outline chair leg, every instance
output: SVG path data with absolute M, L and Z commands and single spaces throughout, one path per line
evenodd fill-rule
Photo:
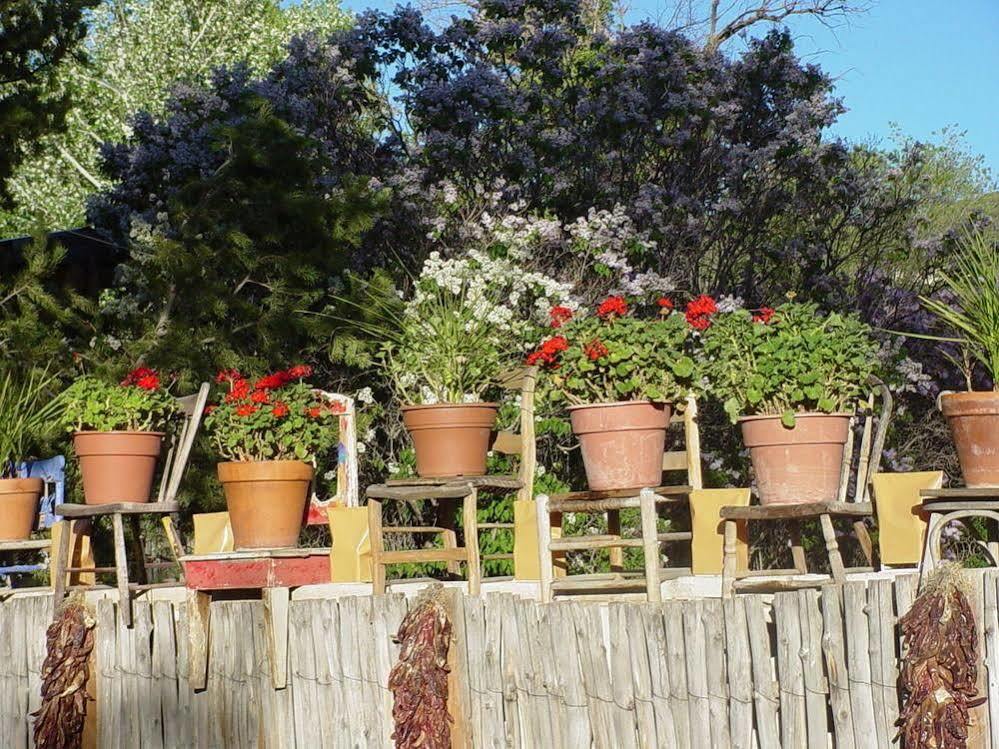
M 643 545 L 646 588 L 649 602 L 654 603 L 661 602 L 659 545 L 655 496 L 651 491 L 643 490 L 640 495 L 641 528 Z
M 803 574 L 808 574 L 807 560 L 802 543 L 800 523 L 796 521 L 791 521 L 791 527 L 790 534 L 793 562 L 794 566 L 798 573 Z
M 873 568 L 873 545 L 866 524 L 863 520 L 858 520 L 853 523 L 853 527 L 860 546 L 868 565 Z
M 481 588 L 481 573 L 478 535 L 477 510 L 477 490 L 469 485 L 469 494 L 463 499 L 464 542 L 467 556 L 469 594 L 473 596 L 479 596 Z
M 56 560 L 54 578 L 52 582 L 54 590 L 53 595 L 53 621 L 55 618 L 65 597 L 68 562 L 70 558 L 73 521 L 69 520 L 59 521 L 59 542 L 56 551 Z
M 549 499 L 547 495 L 539 494 L 535 502 L 536 506 L 539 562 L 539 580 L 541 601 L 545 603 L 551 602 L 552 598 L 553 561 L 550 546 L 552 536 L 551 517 L 549 510 Z
M 827 514 L 820 515 L 820 522 L 824 539 L 826 544 L 830 567 L 833 579 L 838 584 L 845 582 L 845 573 L 842 558 L 839 550 L 831 517 Z
M 439 504 L 438 517 L 438 524 L 445 529 L 442 533 L 442 541 L 444 549 L 454 549 L 458 548 L 457 544 L 456 523 L 456 513 L 453 504 L 450 500 L 441 500 Z M 461 563 L 457 561 L 451 560 L 446 563 L 447 572 L 458 577 L 461 573 Z
M 610 571 L 619 573 L 624 571 L 624 552 L 622 547 L 613 547 L 609 549 L 610 563 Z M 607 522 L 608 534 L 621 536 L 620 510 L 607 510 Z
M 371 553 L 372 579 L 373 593 L 378 594 L 384 594 L 386 586 L 386 569 L 384 564 L 381 560 L 381 556 L 384 551 L 382 528 L 382 505 L 379 500 L 368 498 L 368 518 L 369 538 Z
M 728 599 L 733 595 L 737 561 L 737 537 L 738 527 L 735 520 L 724 520 L 724 536 L 722 582 L 722 599 Z
M 148 581 L 145 556 L 141 535 L 141 525 L 139 515 L 130 515 L 128 519 L 130 530 L 128 541 L 128 547 L 136 572 L 136 583 L 145 585 Z
M 927 576 L 932 573 L 940 560 L 940 551 L 938 526 L 946 523 L 945 514 L 929 511 L 924 539 L 923 552 L 919 570 L 919 584 L 916 592 L 922 589 L 922 585 Z
M 131 598 L 129 588 L 128 568 L 124 532 L 124 525 L 121 513 L 114 513 L 112 517 L 117 588 L 119 593 L 119 609 L 121 616 L 127 627 L 132 628 L 132 615 Z

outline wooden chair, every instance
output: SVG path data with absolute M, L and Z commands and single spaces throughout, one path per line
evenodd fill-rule
M 837 501 L 738 507 L 722 507 L 720 514 L 725 522 L 722 594 L 726 599 L 737 591 L 763 592 L 773 590 L 791 590 L 818 586 L 830 580 L 795 580 L 788 577 L 808 574 L 805 551 L 802 545 L 800 526 L 803 521 L 819 519 L 831 573 L 831 581 L 840 584 L 848 573 L 873 571 L 873 548 L 865 521 L 874 516 L 874 506 L 870 500 L 872 478 L 878 472 L 886 435 L 892 412 L 893 400 L 888 388 L 879 379 L 871 378 L 872 391 L 851 419 L 849 437 L 845 447 L 841 472 L 839 495 Z M 736 542 L 739 524 L 750 522 L 778 524 L 789 528 L 794 568 L 767 570 L 736 570 Z M 849 519 L 868 566 L 845 568 L 840 552 L 833 520 Z M 762 578 L 755 580 L 745 580 L 749 577 Z M 859 447 L 855 445 L 859 434 Z
M 927 519 L 927 528 L 919 570 L 919 583 L 921 588 L 926 578 L 942 561 L 941 545 L 943 529 L 952 522 L 965 523 L 973 518 L 984 522 L 986 534 L 986 540 L 973 540 L 973 544 L 993 567 L 999 566 L 999 487 L 958 487 L 925 489 L 920 490 L 921 508 Z
M 288 613 L 291 589 L 305 585 L 327 583 L 331 581 L 330 548 L 231 549 L 203 554 L 180 555 L 189 610 L 188 651 L 189 682 L 194 690 L 206 686 L 210 621 L 210 606 L 213 592 L 241 590 L 259 591 L 264 603 L 264 620 L 269 649 L 272 686 L 279 690 L 287 685 Z M 328 402 L 339 406 L 336 491 L 332 496 L 321 500 L 318 489 L 319 480 L 314 481 L 305 520 L 311 525 L 325 525 L 329 522 L 328 513 L 334 507 L 358 507 L 358 475 L 355 402 L 350 396 L 317 390 L 316 394 Z
M 546 603 L 559 593 L 592 593 L 625 592 L 631 589 L 644 589 L 648 600 L 655 603 L 661 600 L 660 582 L 665 579 L 690 574 L 690 568 L 662 569 L 660 556 L 662 544 L 690 542 L 693 534 L 689 531 L 657 532 L 658 508 L 665 506 L 667 510 L 689 512 L 689 492 L 703 486 L 700 456 L 700 444 L 696 400 L 690 397 L 683 413 L 671 417 L 671 427 L 682 427 L 684 448 L 664 452 L 663 471 L 684 474 L 686 483 L 619 491 L 584 491 L 548 496 L 539 494 L 537 502 L 541 598 Z M 573 550 L 609 549 L 611 572 L 557 577 L 555 558 Z M 566 512 L 607 515 L 607 534 L 553 537 L 553 525 L 561 526 L 561 515 Z M 621 534 L 620 510 L 640 509 L 641 528 L 640 537 L 629 538 Z M 634 572 L 624 571 L 624 550 L 630 547 L 641 548 L 643 552 L 643 570 Z
M 466 564 L 470 595 L 478 595 L 481 584 L 481 560 L 514 559 L 513 553 L 492 554 L 480 557 L 478 533 L 514 528 L 514 523 L 497 523 L 479 524 L 477 520 L 478 494 L 481 489 L 516 493 L 518 501 L 531 499 L 536 465 L 534 414 L 534 401 L 537 371 L 535 367 L 525 367 L 515 371 L 501 381 L 501 385 L 507 390 L 520 392 L 520 408 L 519 431 L 498 431 L 491 449 L 502 454 L 521 456 L 516 476 L 498 476 L 494 475 L 445 478 L 417 478 L 390 480 L 367 488 L 373 587 L 375 593 L 384 593 L 386 586 L 386 567 L 390 564 L 409 563 L 446 562 L 450 573 L 459 574 L 461 562 Z M 450 508 L 441 515 L 441 526 L 385 526 L 383 522 L 383 501 L 411 502 L 432 499 L 452 504 L 461 499 L 465 546 L 457 547 L 456 512 Z M 384 536 L 389 534 L 433 534 L 442 536 L 443 547 L 409 550 L 386 550 Z
M 179 566 L 183 550 L 182 540 L 171 516 L 176 516 L 180 509 L 176 499 L 209 395 L 209 383 L 203 383 L 197 394 L 178 398 L 183 418 L 181 427 L 173 436 L 166 454 L 156 500 L 148 503 L 58 504 L 54 510 L 71 524 L 66 532 L 61 533 L 56 556 L 54 590 L 54 615 L 69 588 L 92 587 L 87 585 L 67 586 L 67 574 L 76 572 L 111 573 L 115 574 L 122 617 L 128 627 L 132 624 L 131 593 L 157 587 L 163 587 L 164 583 L 150 584 L 147 579 L 147 565 L 141 537 L 140 518 L 144 515 L 157 515 L 162 517 L 168 543 L 175 560 Z M 77 529 L 96 518 L 109 515 L 112 522 L 115 566 L 110 568 L 91 567 L 81 568 L 70 565 L 70 542 Z M 137 578 L 135 582 L 129 581 L 128 554 L 132 555 Z M 127 547 L 124 531 L 125 517 L 130 524 L 131 536 Z

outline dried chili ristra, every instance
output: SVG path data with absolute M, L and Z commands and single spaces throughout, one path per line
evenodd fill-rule
M 406 614 L 395 638 L 401 645 L 399 658 L 390 673 L 388 686 L 394 697 L 392 716 L 395 728 L 392 738 L 399 749 L 446 749 L 450 748 L 452 719 L 447 710 L 449 669 L 447 663 L 452 629 L 446 608 L 440 600 L 440 585 L 435 587 Z
M 42 668 L 41 707 L 31 714 L 35 719 L 33 731 L 34 744 L 41 749 L 79 749 L 82 744 L 82 735 L 89 699 L 86 688 L 89 677 L 89 660 L 94 644 L 94 621 L 81 603 L 73 601 L 64 606 L 57 617 L 47 629 L 47 653 Z
M 945 566 L 899 621 L 905 649 L 900 678 L 905 700 L 898 720 L 899 734 L 906 749 L 966 749 L 971 709 L 985 701 L 977 697 L 978 640 L 973 612 L 966 597 L 957 584 L 960 572 Z

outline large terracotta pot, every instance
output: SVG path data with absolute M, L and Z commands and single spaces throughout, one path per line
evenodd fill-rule
M 229 462 L 217 464 L 218 475 L 224 489 L 235 548 L 279 548 L 296 546 L 304 520 L 310 485 L 314 475 L 313 466 L 301 461 L 278 461 Z
M 761 504 L 789 504 L 834 501 L 838 498 L 844 449 L 849 433 L 850 414 L 801 413 L 796 415 L 796 425 L 792 429 L 783 425 L 780 416 L 753 416 L 740 418 L 744 443 L 749 450 L 754 471 Z
M 74 434 L 74 448 L 79 461 L 86 504 L 103 504 L 120 502 L 143 503 L 150 501 L 153 479 L 164 436 L 161 432 L 139 432 L 116 431 L 112 432 L 78 432 Z
M 589 488 L 594 491 L 659 487 L 662 479 L 666 432 L 671 414 L 670 405 L 645 401 L 635 401 L 574 406 L 569 408 L 571 425 L 579 440 Z
M 404 424 L 412 438 L 416 454 L 416 471 L 422 477 L 478 476 L 486 473 L 486 458 L 495 424 L 498 406 L 494 403 L 410 405 L 402 408 Z
M 39 478 L 14 478 L 0 480 L 0 541 L 23 540 L 29 538 L 39 514 L 39 502 L 44 489 L 44 481 Z
M 942 394 L 940 401 L 941 409 L 948 421 L 957 452 L 965 484 L 969 487 L 999 486 L 999 391 Z

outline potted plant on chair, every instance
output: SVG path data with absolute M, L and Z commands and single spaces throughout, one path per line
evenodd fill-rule
M 774 309 L 764 308 L 755 313 L 739 310 L 717 316 L 703 333 L 701 354 L 710 378 L 710 389 L 734 424 L 739 423 L 751 459 L 762 504 L 835 501 L 838 495 L 843 454 L 848 435 L 852 409 L 869 382 L 877 350 L 868 327 L 853 315 L 819 314 L 816 305 L 789 302 Z
M 46 373 L 33 373 L 24 376 L 7 369 L 0 377 L 0 449 L 0 541 L 23 540 L 30 536 L 39 515 L 39 502 L 45 487 L 41 478 L 22 478 L 18 476 L 18 463 L 27 458 L 39 437 L 56 424 L 62 405 L 61 398 L 53 398 L 50 390 L 54 379 Z
M 255 379 L 246 378 L 233 369 L 220 372 L 215 380 L 222 388 L 218 404 L 210 406 L 204 424 L 216 451 L 226 461 L 217 464 L 218 476 L 223 486 L 235 548 L 278 548 L 295 546 L 304 521 L 310 486 L 315 474 L 314 464 L 337 444 L 337 426 L 341 404 L 329 402 L 302 379 L 311 375 L 311 367 L 300 365 Z
M 954 270 L 939 273 L 951 298 L 923 297 L 922 302 L 927 309 L 958 334 L 958 338 L 942 339 L 957 343 L 964 348 L 964 360 L 961 364 L 967 385 L 967 392 L 941 394 L 939 404 L 949 424 L 965 482 L 968 487 L 984 487 L 999 486 L 999 242 L 981 232 L 975 232 L 966 236 L 955 256 Z M 973 382 L 977 363 L 983 367 L 992 384 L 992 390 L 974 390 Z
M 695 362 L 688 351 L 691 329 L 680 314 L 666 314 L 671 307 L 664 298 L 657 313 L 643 318 L 621 296 L 612 296 L 601 302 L 594 315 L 576 315 L 560 324 L 557 334 L 547 338 L 527 359 L 527 364 L 540 366 L 546 374 L 546 392 L 553 401 L 567 403 L 572 429 L 579 439 L 588 485 L 591 490 L 616 490 L 658 486 L 662 478 L 666 432 L 673 409 L 682 409 L 697 380 Z
M 68 430 L 73 434 L 73 443 L 80 467 L 86 504 L 129 503 L 149 502 L 153 478 L 166 429 L 178 412 L 177 400 L 163 387 L 159 375 L 153 370 L 142 367 L 133 370 L 117 385 L 92 376 L 78 378 L 64 393 L 65 403 L 64 420 Z

